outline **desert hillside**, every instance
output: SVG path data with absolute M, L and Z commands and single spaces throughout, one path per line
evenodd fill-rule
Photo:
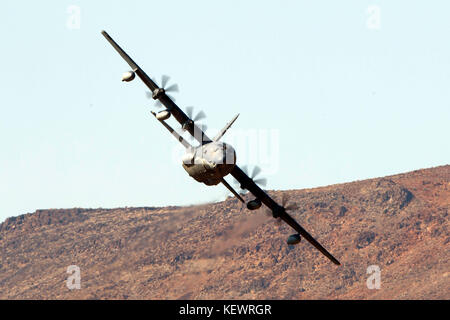
M 243 209 L 234 197 L 223 202 L 199 206 L 183 207 L 158 207 L 99 209 L 58 209 L 40 210 L 17 217 L 9 218 L 0 225 L 0 299 L 7 299 L 299 299 L 450 299 L 450 240 L 448 211 L 450 202 L 450 165 L 386 177 L 304 190 L 270 191 L 279 200 L 284 193 L 298 208 L 290 213 L 341 262 L 342 266 L 333 265 L 307 242 L 291 247 L 285 244 L 287 236 L 293 232 L 287 225 L 278 223 L 260 210 L 253 212 Z M 81 289 L 69 290 L 66 285 L 67 269 L 71 265 L 79 266 L 81 274 Z M 381 289 L 367 289 L 367 268 L 371 265 L 378 265 L 381 271 Z

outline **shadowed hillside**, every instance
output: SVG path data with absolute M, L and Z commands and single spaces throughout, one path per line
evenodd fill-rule
M 307 242 L 291 247 L 285 244 L 287 236 L 294 232 L 287 225 L 278 223 L 261 210 L 254 212 L 244 211 L 234 197 L 219 203 L 190 207 L 38 210 L 33 213 L 7 219 L 0 226 L 0 298 L 5 299 L 124 299 L 254 299 L 450 299 L 450 241 L 448 212 L 450 201 L 450 165 L 398 175 L 312 189 L 269 192 L 279 201 L 284 193 L 298 208 L 290 213 L 342 263 L 340 267 L 332 264 Z M 381 270 L 381 289 L 369 290 L 366 285 L 366 270 L 369 265 L 378 265 Z M 67 269 L 71 265 L 78 265 L 81 271 L 81 290 L 70 290 L 66 287 Z

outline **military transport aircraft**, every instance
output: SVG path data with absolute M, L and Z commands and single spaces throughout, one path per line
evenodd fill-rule
M 128 82 L 133 80 L 136 74 L 150 90 L 147 95 L 166 109 L 156 113 L 151 111 L 155 117 L 186 148 L 186 152 L 182 159 L 182 167 L 197 181 L 209 185 L 224 184 L 241 202 L 245 203 L 243 199 L 224 178 L 229 174 L 235 178 L 242 189 L 251 193 L 256 198 L 246 203 L 247 208 L 251 210 L 259 209 L 262 204 L 266 205 L 274 218 L 283 220 L 297 232 L 287 238 L 287 244 L 292 245 L 299 243 L 302 236 L 335 264 L 340 265 L 339 261 L 335 258 L 286 212 L 290 208 L 283 202 L 281 206 L 257 185 L 265 179 L 253 179 L 260 169 L 256 167 L 250 177 L 240 168 L 236 164 L 235 150 L 228 144 L 219 141 L 239 115 L 235 116 L 212 140 L 206 135 L 201 125 L 195 123 L 206 116 L 201 112 L 193 117 L 192 108 L 187 108 L 187 114 L 174 103 L 174 99 L 167 93 L 173 91 L 179 91 L 176 84 L 166 87 L 169 77 L 163 75 L 160 87 L 148 76 L 106 32 L 102 31 L 103 35 L 120 55 L 129 65 L 133 69 L 123 74 L 122 81 Z M 179 133 L 168 125 L 166 121 L 172 115 L 181 125 L 183 131 L 189 132 L 192 137 L 199 142 L 199 146 L 194 147 Z

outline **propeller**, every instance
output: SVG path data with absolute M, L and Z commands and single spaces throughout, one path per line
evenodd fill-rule
M 289 203 L 289 196 L 288 196 L 284 193 L 283 193 L 280 201 L 283 208 L 287 211 L 294 210 L 298 209 L 298 205 L 295 203 Z M 268 208 L 266 207 L 264 211 L 267 216 L 273 217 L 272 211 Z M 280 216 L 275 218 L 275 222 L 277 225 L 281 225 L 282 220 L 281 220 Z
M 206 131 L 207 129 L 207 125 L 199 123 L 196 122 L 204 119 L 206 119 L 206 114 L 201 110 L 197 113 L 196 113 L 194 117 L 194 107 L 192 106 L 188 106 L 186 109 L 186 113 L 187 115 L 193 123 L 195 123 L 202 131 Z M 188 128 L 184 126 L 183 125 L 182 130 L 186 130 Z
M 208 128 L 206 124 L 198 123 L 196 122 L 206 118 L 206 114 L 201 110 L 194 116 L 193 117 L 194 111 L 194 106 L 190 106 L 186 108 L 186 113 L 190 120 L 189 120 L 183 125 L 175 130 L 179 135 L 184 137 L 186 139 L 193 141 L 194 139 L 195 138 L 190 135 L 185 135 L 186 131 L 186 130 L 190 124 L 191 123 L 195 123 L 198 128 L 204 132 L 205 132 Z
M 168 83 L 170 79 L 170 77 L 166 75 L 162 75 L 161 80 L 161 84 L 160 88 L 155 90 L 155 92 L 153 92 L 147 91 L 146 94 L 147 98 L 155 100 L 155 106 L 158 107 L 162 107 L 162 103 L 156 98 L 157 99 L 154 99 L 155 94 L 156 96 L 162 93 L 165 93 L 171 100 L 176 101 L 176 99 L 171 95 L 167 93 L 174 92 L 179 92 L 179 88 L 177 84 L 176 83 L 169 86 L 167 86 Z
M 289 196 L 288 196 L 284 193 L 283 192 L 281 200 L 281 204 L 284 208 L 287 211 L 296 210 L 298 209 L 298 205 L 297 204 L 292 202 L 290 204 L 289 201 Z
M 179 88 L 177 83 L 173 84 L 167 87 L 167 84 L 170 79 L 170 77 L 166 75 L 162 75 L 161 83 L 161 87 L 166 91 L 164 92 L 179 92 Z
M 249 174 L 248 167 L 247 165 L 241 167 L 241 170 L 251 178 L 255 184 L 261 187 L 265 187 L 267 183 L 267 179 L 265 178 L 259 178 L 255 179 L 257 175 L 261 172 L 261 168 L 259 166 L 255 166 L 253 169 L 251 174 Z M 234 184 L 236 189 L 238 188 L 240 190 L 239 192 L 242 196 L 249 192 L 241 186 L 237 180 L 234 180 Z
M 261 187 L 265 187 L 267 183 L 267 179 L 265 178 L 256 178 L 261 172 L 262 171 L 260 167 L 258 166 L 254 166 L 251 174 L 249 174 L 248 168 L 247 166 L 243 166 L 242 169 L 253 181 L 256 184 Z
M 188 116 L 191 120 L 195 122 L 199 120 L 205 119 L 206 117 L 206 115 L 202 110 L 197 113 L 194 118 L 193 115 L 194 107 L 192 106 L 190 106 L 186 108 L 186 112 Z

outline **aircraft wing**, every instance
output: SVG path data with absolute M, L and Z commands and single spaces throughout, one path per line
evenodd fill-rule
M 281 206 L 275 201 L 264 191 L 244 172 L 236 165 L 233 170 L 230 174 L 240 183 L 242 188 L 247 190 L 251 192 L 252 194 L 269 208 L 271 209 L 274 217 L 279 217 L 290 226 L 299 234 L 309 242 L 336 265 L 340 265 L 340 262 L 335 258 L 316 240 L 293 218 L 286 212 L 285 208 Z
M 314 246 L 334 263 L 340 265 L 339 261 L 337 260 L 324 248 L 286 212 L 285 208 L 279 205 L 254 183 L 252 179 L 247 176 L 238 166 L 235 166 L 231 174 L 235 179 L 239 181 L 242 187 L 248 190 L 263 203 L 272 210 L 273 216 L 279 217 L 283 220 Z M 212 141 L 164 92 L 158 96 L 158 99 L 167 109 L 178 122 L 198 141 L 202 144 L 207 143 Z M 106 31 L 101 31 L 102 34 L 120 55 L 129 65 L 135 73 L 144 83 L 148 87 L 152 93 L 159 89 L 158 85 L 132 60 L 124 50 L 110 37 Z
M 212 141 L 188 116 L 184 113 L 182 109 L 177 106 L 164 92 L 157 98 L 167 109 L 176 120 L 198 141 L 202 144 L 207 143 Z M 120 55 L 128 64 L 139 78 L 143 81 L 145 85 L 149 88 L 151 92 L 160 89 L 156 83 L 132 60 L 129 56 L 109 35 L 106 31 L 102 31 L 101 33 Z

